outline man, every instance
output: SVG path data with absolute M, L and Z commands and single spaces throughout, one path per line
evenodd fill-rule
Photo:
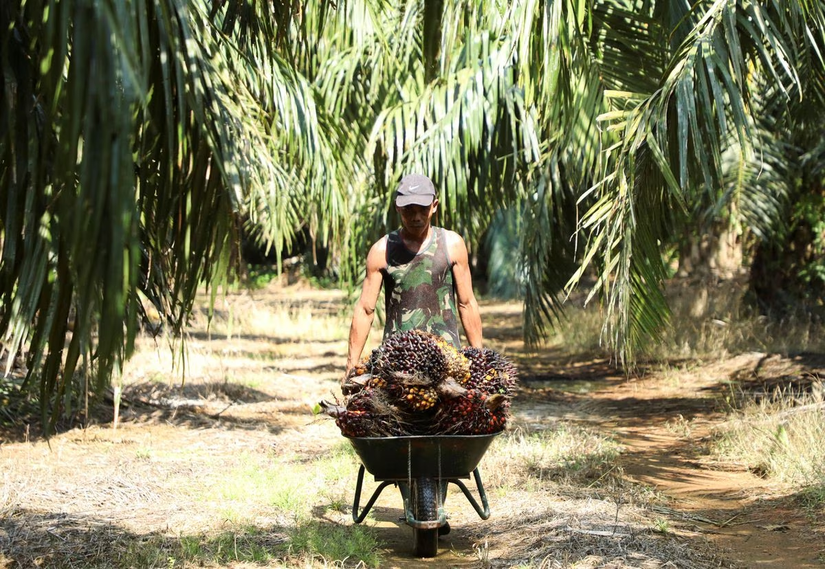
M 360 360 L 374 317 L 376 305 L 382 285 L 385 289 L 386 322 L 384 332 L 385 339 L 393 333 L 413 329 L 421 329 L 440 336 L 458 348 L 460 344 L 456 314 L 460 318 L 468 343 L 473 347 L 482 348 L 482 328 L 478 304 L 473 291 L 467 249 L 463 238 L 454 232 L 430 225 L 439 204 L 432 181 L 422 174 L 409 174 L 402 179 L 396 192 L 395 205 L 401 219 L 401 228 L 383 237 L 371 247 L 366 260 L 366 273 L 360 297 L 355 306 L 350 332 L 347 362 L 347 374 Z

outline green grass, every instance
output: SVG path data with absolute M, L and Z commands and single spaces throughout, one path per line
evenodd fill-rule
M 299 456 L 241 454 L 235 467 L 223 474 L 215 484 L 204 488 L 202 498 L 214 500 L 222 505 L 224 518 L 234 521 L 242 521 L 248 512 L 263 505 L 276 511 L 302 518 L 310 515 L 308 504 L 323 504 L 330 509 L 341 510 L 348 501 L 348 486 L 356 475 L 356 462 L 342 445 L 339 450 L 333 450 L 322 457 L 307 461 Z
M 152 459 L 152 452 L 151 448 L 145 447 L 141 447 L 136 450 L 135 454 L 135 458 L 139 460 L 143 460 L 148 461 Z
M 365 565 L 369 567 L 380 567 L 381 557 L 378 552 L 379 544 L 373 532 L 370 528 L 360 525 L 345 526 L 314 521 L 308 521 L 298 525 L 290 531 L 290 549 L 293 553 L 298 553 L 304 556 L 318 556 L 330 560 L 345 560 L 358 559 Z
M 655 518 L 653 526 L 653 531 L 663 534 L 667 534 L 671 532 L 671 528 L 669 520 L 665 518 Z
M 247 270 L 247 279 L 242 283 L 236 283 L 236 287 L 239 289 L 245 286 L 253 290 L 260 290 L 264 289 L 274 281 L 280 278 L 281 274 L 275 269 L 269 266 L 259 265 L 248 265 Z
M 271 566 L 316 568 L 334 564 L 340 567 L 380 567 L 381 561 L 377 541 L 371 529 L 363 526 L 343 526 L 312 521 L 304 521 L 284 530 L 248 526 L 221 532 L 213 535 L 199 534 L 174 537 L 155 535 L 133 540 L 121 549 L 116 556 L 109 553 L 91 561 L 86 567 L 113 568 L 174 568 L 230 565 L 239 563 Z M 74 563 L 71 567 L 85 567 Z
M 236 561 L 243 562 L 266 562 L 273 558 L 279 551 L 284 551 L 281 547 L 272 547 L 267 544 L 264 531 L 253 526 L 235 531 L 224 532 L 214 536 L 185 536 L 180 538 L 181 555 L 184 560 L 191 561 L 209 561 L 223 564 Z
M 825 508 L 825 476 L 821 476 L 819 480 L 817 480 L 812 484 L 803 489 L 799 495 L 800 500 L 803 505 L 809 511 L 815 514 L 819 511 L 821 516 L 822 508 Z
M 301 567 L 351 566 L 378 567 L 381 562 L 378 542 L 373 530 L 366 526 L 331 521 L 335 516 L 324 516 L 319 521 L 317 509 L 344 512 L 349 503 L 357 466 L 350 446 L 342 443 L 320 457 L 307 460 L 306 456 L 244 453 L 238 456 L 234 466 L 225 470 L 211 483 L 202 483 L 193 499 L 199 502 L 213 502 L 226 531 L 172 537 L 156 535 L 129 540 L 122 552 L 101 557 L 108 563 L 118 559 L 111 567 L 184 567 L 224 565 L 235 563 L 264 564 L 268 566 Z M 279 520 L 274 528 L 260 524 L 262 519 Z

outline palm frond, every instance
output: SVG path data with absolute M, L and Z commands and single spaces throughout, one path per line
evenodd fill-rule
M 516 176 L 520 164 L 538 155 L 533 122 L 512 82 L 512 75 L 507 52 L 497 48 L 490 38 L 483 33 L 475 42 L 464 46 L 464 56 L 455 60 L 458 67 L 447 76 L 418 90 L 414 83 L 400 92 L 401 103 L 388 108 L 376 119 L 370 148 L 385 155 L 388 167 L 384 183 L 389 186 L 393 177 L 406 170 L 417 170 L 430 174 L 439 189 L 443 219 L 446 224 L 454 226 L 476 219 L 481 211 L 485 223 L 497 207 L 501 207 L 518 195 Z M 478 228 L 470 226 L 464 228 L 471 238 L 479 236 Z M 486 192 L 491 184 L 498 186 L 495 192 Z
M 230 259 L 237 256 L 238 230 L 236 216 L 246 206 L 247 196 L 277 196 L 276 188 L 292 180 L 272 159 L 272 147 L 287 148 L 307 163 L 306 143 L 289 146 L 266 130 L 266 107 L 255 95 L 256 84 L 237 71 L 250 60 L 224 48 L 223 38 L 207 18 L 207 5 L 171 0 L 97 3 L 85 0 L 4 3 L 1 37 L 4 82 L 3 115 L 15 118 L 0 134 L 0 156 L 15 169 L 2 175 L 4 262 L 2 268 L 2 343 L 10 358 L 27 345 L 30 388 L 37 385 L 46 427 L 52 429 L 59 417 L 75 413 L 73 394 L 85 392 L 84 376 L 94 371 L 92 390 L 99 393 L 132 350 L 140 308 L 138 289 L 155 302 L 174 330 L 183 326 L 201 282 L 216 284 L 227 277 Z M 295 98 L 294 77 L 275 77 L 294 94 L 278 102 L 295 116 L 306 116 L 307 99 Z M 281 220 L 295 214 L 294 204 L 277 205 Z M 311 130 L 296 120 L 293 132 Z
M 691 31 L 673 55 L 657 90 L 634 103 L 601 115 L 611 157 L 605 162 L 597 192 L 604 207 L 594 207 L 582 218 L 582 229 L 592 234 L 588 247 L 596 246 L 601 263 L 599 285 L 606 295 L 609 317 L 619 324 L 613 339 L 628 357 L 633 349 L 627 342 L 647 334 L 658 320 L 633 317 L 631 298 L 649 298 L 660 304 L 651 293 L 660 286 L 663 273 L 649 255 L 662 232 L 640 233 L 637 221 L 660 216 L 675 206 L 680 208 L 704 194 L 704 200 L 716 204 L 717 188 L 722 188 L 725 169 L 724 148 L 733 140 L 745 161 L 753 159 L 756 134 L 751 120 L 753 95 L 748 70 L 759 64 L 784 94 L 800 85 L 799 72 L 788 62 L 798 60 L 797 47 L 790 39 L 799 36 L 801 10 L 788 5 L 717 1 L 697 4 L 687 18 L 691 23 Z M 650 180 L 660 180 L 667 192 L 657 202 L 659 211 L 641 205 Z M 641 177 L 639 153 L 649 156 L 657 167 Z M 639 332 L 632 327 L 645 325 Z

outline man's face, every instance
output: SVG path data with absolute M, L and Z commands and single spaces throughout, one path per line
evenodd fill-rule
M 427 226 L 437 209 L 438 201 L 436 198 L 429 206 L 411 205 L 396 208 L 400 215 L 402 224 L 406 228 L 412 230 L 421 229 Z

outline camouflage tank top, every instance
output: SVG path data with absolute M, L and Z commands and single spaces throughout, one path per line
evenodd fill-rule
M 404 244 L 398 230 L 387 235 L 387 266 L 383 271 L 383 281 L 385 289 L 386 322 L 384 332 L 385 339 L 393 333 L 415 329 L 424 330 L 440 336 L 459 349 L 460 343 L 456 314 L 455 290 L 452 272 L 452 265 L 447 248 L 445 229 L 433 227 L 432 238 L 416 253 L 410 251 Z

